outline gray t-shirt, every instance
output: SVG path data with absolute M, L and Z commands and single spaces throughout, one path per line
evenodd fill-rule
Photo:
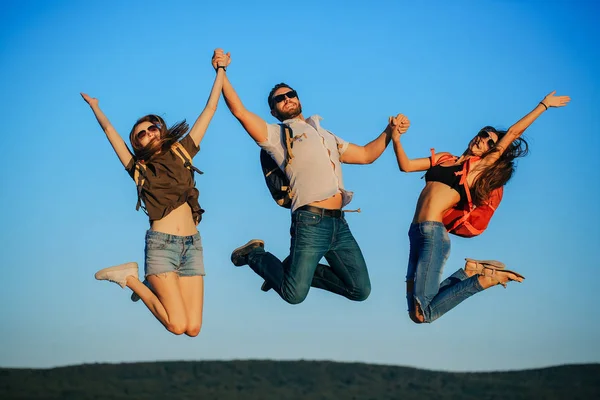
M 286 168 L 286 174 L 290 181 L 290 186 L 292 190 L 292 211 L 304 205 L 327 199 L 341 191 L 343 207 L 350 203 L 353 193 L 344 189 L 340 159 L 341 155 L 346 151 L 349 143 L 334 135 L 320 126 L 321 117 L 314 115 L 304 121 L 300 119 L 290 119 L 283 122 L 291 128 L 294 139 L 292 151 L 293 158 Z M 286 152 L 286 145 L 280 124 L 267 124 L 268 136 L 267 141 L 256 143 L 272 157 L 279 166 L 283 169 Z

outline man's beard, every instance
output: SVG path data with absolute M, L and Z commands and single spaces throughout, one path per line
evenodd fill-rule
M 283 121 L 288 119 L 292 119 L 296 117 L 302 113 L 302 107 L 300 103 L 296 106 L 298 107 L 293 107 L 289 109 L 286 111 L 278 111 L 277 113 L 279 117 L 279 120 Z

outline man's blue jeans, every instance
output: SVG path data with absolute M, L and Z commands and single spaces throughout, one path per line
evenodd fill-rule
M 351 300 L 362 301 L 369 296 L 371 289 L 370 281 L 365 261 L 361 251 L 350 230 L 344 216 L 334 217 L 304 210 L 296 210 L 292 214 L 290 255 L 282 262 L 272 254 L 259 247 L 254 249 L 248 256 L 248 265 L 260 276 L 289 304 L 300 304 L 306 297 L 311 286 L 329 291 L 343 296 Z M 324 256 L 329 266 L 318 263 Z
M 409 231 L 410 251 L 407 275 L 407 298 L 409 314 L 412 320 L 418 323 L 423 322 L 432 322 L 469 297 L 483 290 L 476 275 L 468 277 L 463 269 L 460 269 L 440 283 L 444 265 L 450 253 L 450 240 L 443 223 L 435 221 L 426 221 L 411 224 Z M 423 321 L 418 320 L 416 314 L 422 314 Z M 420 310 L 416 309 L 417 305 Z

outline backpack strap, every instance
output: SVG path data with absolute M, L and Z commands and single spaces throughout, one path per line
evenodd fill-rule
M 468 174 L 471 170 L 471 163 L 480 159 L 477 155 L 476 157 L 471 157 L 465 162 L 461 171 L 456 173 L 457 175 L 461 175 L 460 184 L 464 186 L 468 202 L 469 208 L 472 211 L 475 207 L 472 202 L 469 185 L 467 180 Z
M 137 194 L 137 198 L 136 211 L 138 211 L 141 207 L 146 214 L 147 214 L 146 208 L 143 205 L 141 199 L 142 189 L 145 182 L 147 178 L 146 173 L 146 165 L 140 161 L 136 161 L 134 165 L 134 181 L 136 184 Z
M 470 158 L 465 162 L 463 164 L 463 168 L 459 171 L 454 174 L 461 177 L 459 183 L 459 184 L 464 186 L 467 199 L 468 207 L 470 211 L 466 213 L 461 219 L 456 222 L 454 227 L 458 226 L 461 223 L 468 218 L 469 214 L 474 208 L 467 180 L 468 174 L 470 170 L 471 166 L 471 161 L 475 158 Z M 440 164 L 449 160 L 457 160 L 458 157 L 450 154 L 444 154 L 440 156 L 436 161 L 435 156 L 435 149 L 431 147 L 431 165 L 432 167 Z
M 446 226 L 447 232 L 452 232 L 469 218 L 471 213 L 475 208 L 474 204 L 473 204 L 469 186 L 467 180 L 468 173 L 470 169 L 470 163 L 468 159 L 463 165 L 461 171 L 455 172 L 456 175 L 461 177 L 459 183 L 461 185 L 463 185 L 466 194 L 467 200 L 466 208 L 462 208 L 463 215 L 459 219 L 455 220 L 451 227 Z M 479 234 L 482 232 L 473 232 L 468 225 L 467 229 L 473 233 Z
M 286 153 L 284 161 L 283 172 L 285 176 L 285 171 L 288 165 L 292 162 L 294 157 L 293 152 L 293 144 L 294 140 L 293 133 L 291 129 L 288 125 L 282 123 L 278 125 L 280 125 L 281 129 L 281 134 L 284 135 L 286 147 Z M 281 186 L 281 191 L 286 192 L 289 199 L 292 199 L 294 195 L 293 191 L 291 190 L 291 186 Z M 277 168 L 268 172 L 266 177 L 275 171 L 280 168 L 277 165 Z M 277 203 L 281 206 L 285 199 L 280 199 Z
M 171 151 L 177 156 L 181 159 L 184 164 L 184 166 L 192 172 L 196 172 L 200 174 L 204 173 L 192 164 L 191 159 L 192 159 L 187 151 L 180 142 L 175 142 L 171 147 Z
M 284 124 L 280 124 L 281 130 L 281 134 L 284 135 L 286 146 L 286 156 L 284 162 L 284 171 L 288 164 L 292 164 L 291 163 L 294 157 L 292 149 L 294 140 L 293 133 L 291 129 L 288 125 Z
M 474 208 L 467 179 L 471 164 L 470 159 L 463 163 L 463 167 L 461 171 L 454 173 L 458 176 L 460 176 L 459 184 L 464 186 L 467 199 L 468 206 L 471 211 Z
M 431 167 L 438 165 L 449 160 L 456 160 L 457 158 L 456 156 L 449 154 L 442 154 L 436 161 L 435 156 L 435 150 L 436 149 L 432 148 L 430 150 L 431 154 L 430 159 Z

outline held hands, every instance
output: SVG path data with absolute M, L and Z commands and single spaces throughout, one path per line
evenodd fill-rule
M 556 91 L 552 91 L 552 92 L 545 96 L 541 103 L 547 107 L 545 108 L 554 107 L 561 107 L 566 106 L 569 101 L 570 101 L 570 97 L 568 96 L 555 96 Z
M 399 139 L 400 135 L 405 134 L 410 126 L 410 121 L 404 114 L 399 114 L 395 117 L 391 115 L 388 119 L 388 127 L 391 131 L 392 135 L 392 139 Z
M 220 67 L 227 67 L 230 63 L 231 60 L 230 56 L 230 52 L 226 53 L 221 49 L 215 49 L 212 59 L 212 65 L 216 72 L 219 66 Z
M 99 101 L 98 100 L 97 98 L 90 97 L 90 96 L 86 94 L 81 92 L 80 94 L 85 101 L 87 102 L 90 107 L 93 107 L 98 106 Z

